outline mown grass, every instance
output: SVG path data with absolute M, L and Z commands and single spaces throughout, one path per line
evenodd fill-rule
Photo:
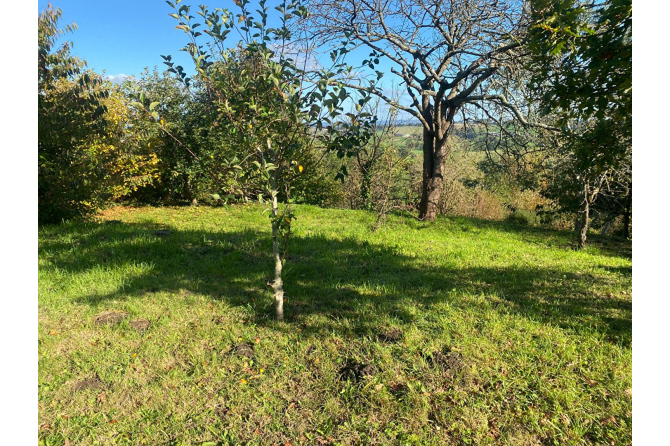
M 329 210 L 299 205 L 285 268 L 287 322 L 279 323 L 272 318 L 271 291 L 266 285 L 271 270 L 269 221 L 261 206 L 241 206 L 230 208 L 121 208 L 107 212 L 99 221 L 39 229 L 39 439 L 47 445 L 80 444 L 346 444 L 629 444 L 631 440 L 631 244 L 598 238 L 583 252 L 571 250 L 570 234 L 459 218 L 441 218 L 435 223 L 423 223 L 401 215 L 390 216 L 382 230 L 369 231 L 375 215 L 360 211 Z M 100 316 L 113 311 L 126 316 L 116 323 L 103 324 Z

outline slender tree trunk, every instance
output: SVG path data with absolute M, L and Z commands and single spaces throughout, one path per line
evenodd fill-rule
M 580 249 L 584 247 L 586 243 L 587 239 L 587 234 L 589 226 L 589 207 L 588 201 L 585 201 L 582 211 L 580 228 L 579 235 L 578 246 Z
M 627 240 L 630 236 L 630 224 L 632 208 L 632 181 L 629 186 L 628 196 L 626 202 L 624 215 L 623 222 L 623 235 Z
M 609 233 L 611 227 L 612 221 L 613 220 L 607 220 L 603 228 L 601 233 L 603 236 L 607 236 Z
M 277 220 L 278 212 L 278 199 L 277 174 L 277 170 L 271 170 L 270 176 L 272 199 L 271 211 L 273 216 L 272 231 L 272 241 L 274 265 L 275 274 L 272 286 L 274 294 L 274 302 L 276 317 L 278 321 L 283 321 L 284 315 L 283 307 L 284 299 L 284 295 L 282 275 L 282 268 L 283 268 L 281 255 L 280 242 L 279 221 Z M 271 151 L 271 143 L 269 139 L 267 141 L 268 150 Z
M 274 294 L 274 299 L 275 311 L 277 320 L 282 321 L 284 317 L 283 305 L 284 301 L 284 295 L 282 275 L 282 264 L 279 235 L 278 223 L 274 222 L 272 228 L 272 235 L 273 255 L 275 271 L 274 280 L 272 287 Z M 272 208 L 273 216 L 277 217 L 278 210 L 277 203 L 277 198 L 275 194 L 272 201 Z
M 585 246 L 587 238 L 587 234 L 589 226 L 589 222 L 590 200 L 591 196 L 588 183 L 584 186 L 584 200 L 581 213 L 581 219 L 578 238 L 578 248 L 581 249 Z
M 360 165 L 361 177 L 361 182 L 360 193 L 364 208 L 369 210 L 372 209 L 372 176 L 372 162 L 364 162 Z

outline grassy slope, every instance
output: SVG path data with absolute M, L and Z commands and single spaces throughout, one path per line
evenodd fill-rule
M 631 442 L 631 247 L 596 242 L 583 252 L 569 250 L 569 234 L 528 229 L 481 221 L 441 218 L 433 225 L 393 215 L 382 230 L 370 233 L 373 214 L 300 206 L 285 270 L 288 323 L 272 321 L 270 290 L 265 283 L 271 271 L 269 221 L 259 206 L 239 206 L 230 210 L 206 208 L 122 209 L 107 213 L 101 222 L 41 228 L 39 236 L 39 437 L 50 444 L 189 444 L 457 444 L 626 444 Z M 126 312 L 128 317 L 115 326 L 98 326 L 96 316 L 109 310 Z M 353 364 L 372 365 L 360 380 L 342 375 L 342 369 Z M 243 343 L 254 345 L 254 358 L 244 357 L 236 347 Z M 144 318 L 152 323 L 145 332 L 132 328 L 131 321 Z M 394 327 L 403 334 L 398 341 L 379 337 Z M 154 232 L 165 227 L 173 232 L 161 237 Z M 123 220 L 116 224 L 104 223 L 104 219 Z

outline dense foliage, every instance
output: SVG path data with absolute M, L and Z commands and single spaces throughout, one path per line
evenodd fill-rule
M 106 202 L 123 198 L 140 188 L 154 181 L 158 159 L 153 149 L 158 142 L 156 136 L 136 130 L 144 120 L 141 114 L 133 109 L 128 98 L 99 75 L 87 69 L 84 61 L 70 55 L 70 43 L 66 42 L 56 48 L 57 39 L 65 33 L 73 31 L 75 26 L 69 25 L 62 29 L 57 28 L 62 12 L 49 7 L 38 17 L 38 158 L 38 187 L 39 219 L 41 223 L 53 223 L 90 214 Z
M 562 128 L 563 137 L 557 148 L 552 168 L 555 180 L 547 192 L 565 209 L 578 210 L 582 220 L 578 223 L 580 247 L 584 245 L 590 221 L 590 212 L 598 197 L 604 192 L 611 196 L 629 195 L 632 184 L 632 7 L 631 0 L 612 0 L 596 3 L 573 0 L 554 2 L 537 0 L 531 3 L 536 23 L 531 29 L 529 48 L 533 51 L 530 84 L 540 95 L 545 114 L 551 115 Z M 630 211 L 616 206 L 612 207 L 610 201 L 609 211 L 615 214 L 627 212 L 630 221 Z
M 113 86 L 85 68 L 85 63 L 69 55 L 69 43 L 55 47 L 58 36 L 75 28 L 58 29 L 59 11 L 47 10 L 40 15 L 40 175 L 40 222 L 55 222 L 88 214 L 109 203 L 128 199 L 146 203 L 203 203 L 216 205 L 270 198 L 262 159 L 250 154 L 263 144 L 267 127 L 263 125 L 293 107 L 294 123 L 282 130 L 277 120 L 271 133 L 281 137 L 274 146 L 292 152 L 278 160 L 264 160 L 272 166 L 278 161 L 277 196 L 279 201 L 376 210 L 381 218 L 392 209 L 418 209 L 425 187 L 421 126 L 405 125 L 380 105 L 364 110 L 378 119 L 360 119 L 361 105 L 347 116 L 341 105 L 349 93 L 341 85 L 318 79 L 323 73 L 296 70 L 290 83 L 285 76 L 292 57 L 276 50 L 291 40 L 287 30 L 267 26 L 268 6 L 261 2 L 257 21 L 250 2 L 239 2 L 238 12 L 197 10 L 204 22 L 198 26 L 188 6 L 176 2 L 173 15 L 189 39 L 184 49 L 194 57 L 196 72 L 191 75 L 164 56 L 168 71 L 147 71 L 119 86 Z M 522 124 L 504 121 L 493 127 L 488 119 L 453 125 L 444 144 L 446 156 L 437 206 L 438 213 L 496 219 L 512 218 L 520 222 L 566 228 L 579 215 L 578 229 L 617 227 L 630 234 L 632 177 L 631 110 L 632 11 L 629 1 L 609 1 L 593 5 L 576 1 L 550 2 L 532 1 L 525 44 L 531 55 L 522 71 L 519 67 L 504 88 L 517 88 L 529 103 L 523 113 L 534 113 L 532 120 L 546 123 L 546 127 L 522 131 Z M 308 12 L 296 4 L 283 3 L 285 25 Z M 330 132 L 330 136 L 348 134 L 349 142 L 340 146 L 317 140 Z M 235 102 L 251 105 L 261 99 L 266 105 L 257 109 L 236 107 Z M 315 107 L 320 100 L 336 113 L 332 116 Z M 351 74 L 340 65 L 328 75 Z M 495 139 L 495 150 L 489 150 L 487 138 Z M 337 62 L 351 57 L 338 52 Z M 561 132 L 547 130 L 551 124 Z
M 104 175 L 98 167 L 85 142 L 93 135 L 104 133 L 105 123 L 102 117 L 105 110 L 102 101 L 108 94 L 103 88 L 100 76 L 86 70 L 83 62 L 70 55 L 68 42 L 55 49 L 57 38 L 75 28 L 70 25 L 63 29 L 57 28 L 61 12 L 48 7 L 38 17 L 38 116 L 39 134 L 38 138 L 39 174 L 38 178 L 39 202 L 39 218 L 41 222 L 54 222 L 85 214 L 96 207 L 95 193 Z

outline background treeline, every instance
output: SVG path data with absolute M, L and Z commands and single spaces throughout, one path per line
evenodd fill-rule
M 193 78 L 186 87 L 181 76 L 153 69 L 116 86 L 85 67 L 85 62 L 71 56 L 68 43 L 55 47 L 59 36 L 74 29 L 57 27 L 61 11 L 48 8 L 39 15 L 39 223 L 54 223 L 89 215 L 111 203 L 216 205 L 257 200 L 262 190 L 262 179 L 238 167 L 247 155 L 236 143 L 238 136 L 228 133 L 206 88 Z M 485 121 L 467 125 L 457 124 L 449 139 L 449 159 L 438 207 L 439 213 L 561 228 L 581 227 L 577 217 L 583 213 L 584 183 L 575 172 L 574 150 L 566 154 L 566 142 L 550 144 L 537 138 L 530 144 L 519 144 L 510 136 L 493 148 L 490 142 L 491 130 Z M 357 150 L 339 154 L 315 149 L 305 137 L 295 160 L 302 170 L 292 181 L 292 201 L 322 206 L 375 210 L 381 219 L 393 209 L 415 210 L 421 198 L 422 168 L 421 127 L 399 121 L 396 113 L 383 103 L 367 103 L 370 114 L 378 117 L 371 138 Z M 629 146 L 624 161 L 598 178 L 598 200 L 593 199 L 587 213 L 591 228 L 629 236 L 631 221 L 632 164 Z M 595 128 L 591 137 L 601 139 L 608 130 Z M 588 138 L 581 137 L 579 144 L 588 144 Z

